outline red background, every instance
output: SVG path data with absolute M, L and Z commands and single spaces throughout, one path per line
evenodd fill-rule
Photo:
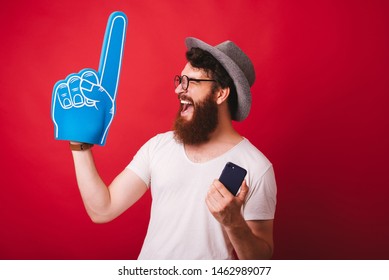
M 388 120 L 389 82 L 388 73 L 389 26 L 387 1 L 331 1 L 327 0 L 277 1 L 184 1 L 75 1 L 9 1 L 0 11 L 2 31 L 0 81 L 1 86 L 0 115 L 1 134 L 0 259 L 132 259 L 137 257 L 147 228 L 150 199 L 149 194 L 114 222 L 101 225 L 93 224 L 86 215 L 76 184 L 71 154 L 66 142 L 54 140 L 54 131 L 50 115 L 51 91 L 56 81 L 87 67 L 97 69 L 106 22 L 111 11 L 122 10 L 128 15 L 129 24 L 115 118 L 105 147 L 94 147 L 96 163 L 104 180 L 108 183 L 127 165 L 138 148 L 150 137 L 170 129 L 178 106 L 173 87 L 173 76 L 181 71 L 185 63 L 184 37 L 189 36 L 197 37 L 211 44 L 217 44 L 227 39 L 233 40 L 251 57 L 256 68 L 257 79 L 253 89 L 252 113 L 245 122 L 236 124 L 237 129 L 260 149 L 274 164 L 278 186 L 278 201 L 275 225 L 275 259 L 387 259 L 389 248 Z

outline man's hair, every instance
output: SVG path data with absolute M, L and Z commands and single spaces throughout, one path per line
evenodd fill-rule
M 220 62 L 215 59 L 210 53 L 199 48 L 192 48 L 186 52 L 186 57 L 189 63 L 195 68 L 201 69 L 207 74 L 209 78 L 216 80 L 218 82 L 213 86 L 213 90 L 216 90 L 219 86 L 222 88 L 230 87 L 230 94 L 228 98 L 228 104 L 230 113 L 232 118 L 235 114 L 237 110 L 237 93 L 236 88 L 232 79 Z

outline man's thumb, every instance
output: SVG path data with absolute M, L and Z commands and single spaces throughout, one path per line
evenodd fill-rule
M 248 193 L 249 189 L 246 183 L 246 180 L 243 180 L 242 184 L 240 188 L 240 190 L 237 196 L 238 199 L 241 200 L 242 204 L 244 202 Z

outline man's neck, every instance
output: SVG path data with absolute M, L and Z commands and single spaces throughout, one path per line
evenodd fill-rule
M 228 151 L 234 147 L 241 142 L 243 138 L 233 127 L 231 121 L 227 122 L 219 122 L 219 124 L 215 131 L 210 135 L 210 139 L 206 142 L 200 144 L 192 145 L 185 145 L 185 151 L 188 157 L 191 161 L 199 163 L 208 161 L 220 156 Z

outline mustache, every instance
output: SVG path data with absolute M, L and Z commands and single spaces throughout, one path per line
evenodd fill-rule
M 193 99 L 188 96 L 184 94 L 180 94 L 179 96 L 178 94 L 178 99 L 181 100 L 191 102 L 193 104 L 194 104 Z

